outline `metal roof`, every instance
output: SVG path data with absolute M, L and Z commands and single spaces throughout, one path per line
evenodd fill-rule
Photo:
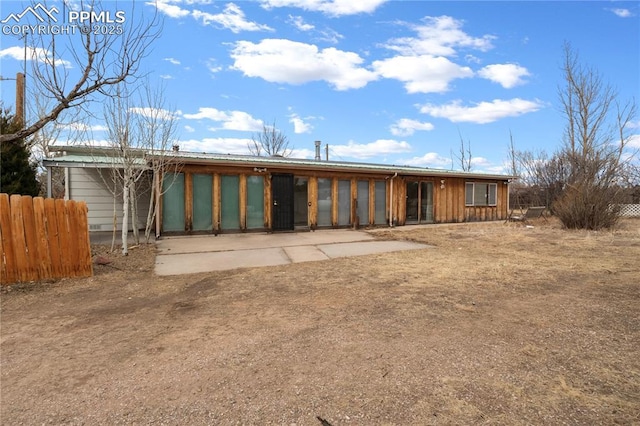
M 96 147 L 53 146 L 50 151 L 58 154 L 43 160 L 43 166 L 62 167 L 99 168 L 122 167 L 124 163 L 123 159 L 114 148 Z M 135 168 L 147 168 L 147 161 L 144 157 L 144 150 L 139 150 L 135 149 L 131 151 L 133 156 L 128 159 Z
M 507 180 L 516 179 L 516 176 L 497 174 L 490 174 L 438 169 L 401 165 L 391 165 L 368 163 L 314 160 L 275 156 L 270 157 L 230 154 L 217 154 L 198 152 L 176 151 L 146 151 L 138 149 L 133 151 L 138 158 L 133 159 L 137 167 L 146 167 L 147 161 L 157 158 L 162 157 L 169 161 L 182 162 L 186 164 L 208 164 L 264 168 L 289 168 L 295 170 L 339 171 L 384 174 L 392 175 L 394 174 L 415 176 L 454 177 L 484 179 Z M 75 146 L 69 147 L 60 147 L 55 147 L 54 151 L 62 153 L 62 156 L 52 157 L 44 160 L 44 166 L 81 167 L 111 167 L 116 164 L 122 164 L 113 148 L 100 147 L 96 148 Z
M 413 166 L 391 165 L 337 161 L 330 161 L 303 159 L 275 156 L 269 157 L 263 157 L 229 154 L 214 154 L 178 151 L 170 153 L 171 158 L 189 164 L 219 164 L 255 167 L 272 167 L 314 170 L 345 171 L 368 173 L 414 175 L 420 176 L 457 177 L 492 179 L 504 180 L 515 179 L 515 176 L 496 174 L 490 174 L 417 167 Z

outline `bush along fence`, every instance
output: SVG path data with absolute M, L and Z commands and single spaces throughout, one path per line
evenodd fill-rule
M 72 277 L 92 276 L 91 248 L 88 231 L 87 210 L 86 203 L 69 200 L 13 195 L 0 194 L 0 284 L 6 284 Z

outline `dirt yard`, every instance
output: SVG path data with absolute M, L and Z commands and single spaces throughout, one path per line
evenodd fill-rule
M 138 247 L 126 259 L 112 254 L 113 264 L 95 267 L 94 278 L 4 287 L 1 304 L 1 424 L 115 424 L 216 425 L 248 424 L 321 425 L 318 416 L 333 425 L 581 424 L 585 425 L 640 424 L 640 220 L 626 220 L 614 232 L 565 231 L 554 223 L 537 222 L 533 228 L 503 223 L 449 225 L 375 232 L 381 238 L 409 239 L 434 245 L 432 249 L 282 266 L 173 277 L 158 277 L 153 275 L 154 247 Z

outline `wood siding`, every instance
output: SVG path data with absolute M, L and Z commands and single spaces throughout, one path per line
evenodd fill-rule
M 239 210 L 240 227 L 237 231 L 247 231 L 246 211 L 247 205 L 247 176 L 260 176 L 264 178 L 264 230 L 271 230 L 272 223 L 271 174 L 291 174 L 308 179 L 307 195 L 309 204 L 308 217 L 308 228 L 313 229 L 318 228 L 318 178 L 331 179 L 331 219 L 332 227 L 337 227 L 339 214 L 338 203 L 338 180 L 346 180 L 350 182 L 350 226 L 354 226 L 357 219 L 357 209 L 358 181 L 368 181 L 368 218 L 359 220 L 363 225 L 367 222 L 376 226 L 388 226 L 390 219 L 394 221 L 394 225 L 405 225 L 407 221 L 406 201 L 407 193 L 407 182 L 430 182 L 433 186 L 433 223 L 451 223 L 475 221 L 504 220 L 507 216 L 507 205 L 508 187 L 506 180 L 482 179 L 475 177 L 470 181 L 481 183 L 493 183 L 497 185 L 496 206 L 465 206 L 465 183 L 471 180 L 462 177 L 420 176 L 393 175 L 369 173 L 353 173 L 306 170 L 293 170 L 281 167 L 273 167 L 266 171 L 258 171 L 251 167 L 236 166 L 192 165 L 183 165 L 182 171 L 185 175 L 185 229 L 190 231 L 193 214 L 191 210 L 193 204 L 191 182 L 190 176 L 194 173 L 213 175 L 213 228 L 212 232 L 216 233 L 220 232 L 221 208 L 221 175 L 239 175 Z M 375 223 L 375 181 L 384 181 L 386 190 L 385 197 L 385 224 Z

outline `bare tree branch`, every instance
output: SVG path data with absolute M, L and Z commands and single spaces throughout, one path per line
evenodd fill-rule
M 90 31 L 80 37 L 80 42 L 75 34 L 25 35 L 30 36 L 32 68 L 29 84 L 34 85 L 43 96 L 54 101 L 49 110 L 25 125 L 24 129 L 15 133 L 0 135 L 0 142 L 9 142 L 30 136 L 52 121 L 56 121 L 64 110 L 79 107 L 92 100 L 94 95 L 109 96 L 112 88 L 125 81 L 129 82 L 139 77 L 141 61 L 148 55 L 151 44 L 159 38 L 161 31 L 161 24 L 156 8 L 147 20 L 142 16 L 132 16 L 122 25 L 123 34 L 94 34 Z M 84 8 L 98 13 L 103 10 L 102 2 L 95 0 L 80 3 Z M 74 69 L 79 70 L 75 82 L 70 82 L 70 73 L 65 56 L 73 59 Z M 135 13 L 137 1 L 131 0 L 131 15 Z M 61 48 L 59 42 L 65 40 L 66 35 L 66 41 Z

